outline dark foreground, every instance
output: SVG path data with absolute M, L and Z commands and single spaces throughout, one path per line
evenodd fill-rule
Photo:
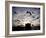
M 40 30 L 40 26 L 32 26 L 32 27 L 28 24 L 27 23 L 25 27 L 17 26 L 18 27 L 12 26 L 12 31 L 20 31 L 31 30 Z

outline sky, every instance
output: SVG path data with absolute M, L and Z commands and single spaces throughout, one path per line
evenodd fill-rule
M 36 8 L 26 7 L 12 7 L 12 19 L 13 19 L 12 23 L 16 26 L 20 25 L 24 25 L 24 27 L 26 23 L 30 23 L 35 25 L 35 26 L 40 23 L 40 8 Z M 28 12 L 27 13 L 27 11 L 28 11 Z M 17 21 L 18 20 L 20 21 Z
M 14 12 L 21 13 L 25 13 L 27 11 L 34 12 L 35 14 L 39 14 L 40 12 L 40 8 L 36 8 L 26 7 L 12 7 L 12 11 L 14 15 L 16 13 Z

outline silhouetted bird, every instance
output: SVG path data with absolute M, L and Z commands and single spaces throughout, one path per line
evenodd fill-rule
M 27 11 L 27 14 L 28 12 L 31 16 L 32 15 L 30 11 Z

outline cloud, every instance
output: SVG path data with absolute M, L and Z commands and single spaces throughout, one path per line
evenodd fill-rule
M 36 8 L 32 8 L 28 9 L 29 8 L 25 9 L 27 8 L 15 8 L 12 10 L 16 10 L 17 13 L 15 14 L 14 12 L 13 17 L 13 24 L 16 26 L 20 26 L 21 25 L 25 26 L 26 23 L 29 23 L 35 25 L 33 26 L 38 26 L 36 25 L 40 24 L 40 15 L 38 7 L 36 10 Z M 28 11 L 31 13 L 26 13 Z M 29 14 L 32 13 L 32 15 Z M 20 21 L 17 21 L 18 20 Z

